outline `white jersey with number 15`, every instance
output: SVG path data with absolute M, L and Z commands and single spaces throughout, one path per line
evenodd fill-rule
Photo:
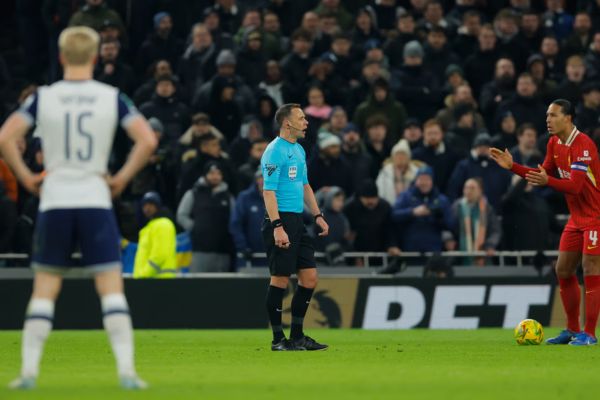
M 75 81 L 64 80 L 51 85 L 41 87 L 25 101 L 19 112 L 29 120 L 30 125 L 36 124 L 36 134 L 41 140 L 46 174 L 40 196 L 40 211 L 52 209 L 79 208 L 111 208 L 110 192 L 105 177 L 116 129 L 118 122 L 124 128 L 138 112 L 129 99 L 115 88 L 93 80 Z

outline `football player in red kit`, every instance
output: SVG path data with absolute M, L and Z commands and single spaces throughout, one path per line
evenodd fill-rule
M 538 165 L 537 169 L 528 168 L 514 162 L 510 153 L 496 148 L 490 149 L 490 156 L 501 166 L 519 175 L 535 186 L 547 186 L 564 193 L 571 215 L 561 237 L 556 268 L 562 302 L 567 318 L 567 328 L 556 337 L 546 340 L 548 344 L 593 345 L 597 343 L 595 332 L 600 306 L 600 180 L 600 161 L 597 148 L 592 140 L 574 126 L 573 121 L 575 117 L 573 104 L 566 100 L 559 99 L 551 102 L 546 114 L 547 129 L 551 136 L 547 146 L 547 152 L 543 165 Z M 581 262 L 583 266 L 585 291 L 585 327 L 581 332 L 579 315 L 581 291 L 575 272 Z

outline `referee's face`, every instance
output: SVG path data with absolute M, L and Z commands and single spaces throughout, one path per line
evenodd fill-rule
M 289 126 L 290 133 L 298 139 L 304 138 L 306 133 L 307 125 L 308 127 L 308 122 L 302 109 L 300 108 L 295 108 L 291 110 L 291 114 L 289 118 L 290 123 Z

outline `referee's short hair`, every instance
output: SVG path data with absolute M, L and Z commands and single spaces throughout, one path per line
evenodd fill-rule
M 281 127 L 284 120 L 284 119 L 289 118 L 293 109 L 297 108 L 301 108 L 301 105 L 297 103 L 288 103 L 283 105 L 282 105 L 277 111 L 275 115 L 275 119 L 279 126 Z
M 565 99 L 557 99 L 551 102 L 551 104 L 555 104 L 561 107 L 561 112 L 565 115 L 571 116 L 571 120 L 574 121 L 576 116 L 575 111 L 573 104 L 569 101 Z

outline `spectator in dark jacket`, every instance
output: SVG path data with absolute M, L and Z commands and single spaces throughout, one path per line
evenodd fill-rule
M 494 75 L 494 69 L 499 56 L 496 46 L 496 35 L 492 26 L 488 24 L 481 27 L 478 37 L 479 46 L 475 53 L 472 53 L 464 62 L 464 68 L 465 74 L 477 98 L 480 95 L 483 85 L 487 82 L 491 81 Z
M 194 91 L 192 98 L 192 109 L 200 111 L 207 111 L 210 106 L 212 98 L 214 82 L 218 80 L 224 83 L 224 79 L 232 81 L 236 89 L 234 100 L 243 113 L 253 113 L 256 106 L 255 96 L 251 89 L 246 85 L 241 77 L 236 74 L 236 59 L 231 50 L 226 49 L 220 51 L 216 59 L 217 74 Z
M 317 142 L 319 151 L 314 153 L 307 165 L 308 173 L 308 178 L 312 188 L 316 191 L 323 187 L 330 186 L 337 186 L 348 193 L 353 193 L 352 167 L 345 159 L 341 157 L 341 141 L 338 136 L 328 132 L 320 132 Z
M 589 14 L 584 11 L 580 11 L 576 14 L 573 26 L 573 31 L 569 37 L 566 40 L 563 45 L 564 52 L 566 56 L 577 54 L 582 55 L 586 53 L 590 46 L 593 37 L 592 22 Z
M 187 99 L 187 92 L 184 87 L 179 81 L 178 77 L 174 74 L 170 63 L 166 60 L 158 60 L 148 68 L 148 74 L 149 78 L 139 87 L 135 91 L 133 97 L 134 103 L 140 105 L 150 100 L 155 92 L 156 85 L 158 77 L 165 75 L 172 75 L 175 84 L 179 99 Z
M 458 157 L 451 148 L 448 147 L 444 139 L 444 132 L 441 124 L 436 120 L 432 119 L 425 122 L 423 126 L 423 146 L 415 149 L 412 153 L 412 158 L 423 162 L 432 167 L 434 174 L 434 182 L 436 187 L 441 191 L 445 191 L 451 174 L 458 160 Z
M 370 156 L 372 161 L 371 165 L 370 178 L 375 179 L 387 158 L 392 147 L 392 142 L 388 138 L 388 123 L 386 118 L 381 115 L 377 115 L 368 119 L 366 124 L 365 147 L 368 155 Z
M 515 72 L 514 63 L 509 59 L 504 57 L 497 60 L 495 66 L 494 79 L 483 86 L 481 92 L 479 104 L 482 112 L 485 117 L 486 123 L 488 127 L 492 127 L 498 106 L 503 102 L 511 98 L 515 92 Z
M 372 89 L 372 86 L 375 80 L 387 74 L 387 72 L 382 67 L 381 63 L 374 60 L 365 60 L 362 65 L 361 76 L 357 85 L 351 88 L 348 98 L 345 99 L 347 112 L 351 115 L 354 115 L 356 109 L 369 95 Z
M 580 55 L 573 55 L 567 58 L 565 72 L 566 72 L 564 80 L 560 83 L 551 97 L 554 98 L 562 98 L 567 100 L 574 104 L 578 104 L 581 98 L 581 87 L 582 87 L 585 74 L 585 67 L 583 59 Z
M 216 72 L 216 59 L 218 54 L 218 50 L 211 33 L 208 29 L 205 24 L 197 23 L 192 27 L 191 36 L 191 42 L 180 59 L 178 73 L 184 84 L 189 87 L 192 92 L 214 76 Z
M 263 51 L 263 46 L 264 36 L 259 29 L 247 29 L 244 34 L 237 57 L 237 72 L 243 77 L 245 82 L 250 88 L 255 90 L 258 86 L 260 82 L 264 80 L 266 76 L 266 58 Z
M 228 153 L 232 163 L 236 168 L 243 164 L 247 161 L 252 143 L 260 139 L 264 139 L 263 128 L 259 120 L 252 115 L 248 115 L 244 120 L 240 128 L 239 133 L 230 144 Z M 252 170 L 252 177 L 254 173 Z
M 155 93 L 151 100 L 141 105 L 140 110 L 146 118 L 155 117 L 161 121 L 165 128 L 164 137 L 171 147 L 175 148 L 179 138 L 185 131 L 190 124 L 191 120 L 190 111 L 186 105 L 177 98 L 176 93 L 176 88 L 174 78 L 169 75 L 162 75 L 157 80 Z
M 230 163 L 229 159 L 224 157 L 221 152 L 220 139 L 213 133 L 209 132 L 201 136 L 197 139 L 198 152 L 196 156 L 186 161 L 182 164 L 180 178 L 177 191 L 179 200 L 184 194 L 188 190 L 193 186 L 202 175 L 205 167 L 209 162 L 216 162 L 222 172 L 224 181 L 228 184 L 229 189 L 232 193 L 236 193 L 235 177 L 234 170 Z
M 564 59 L 560 51 L 560 46 L 556 37 L 547 35 L 542 41 L 540 52 L 544 58 L 546 65 L 546 76 L 550 79 L 559 82 L 563 80 L 565 70 Z
M 537 88 L 532 76 L 528 73 L 522 73 L 517 80 L 516 92 L 514 96 L 499 105 L 496 115 L 494 127 L 497 127 L 499 123 L 499 117 L 509 111 L 515 118 L 517 125 L 528 122 L 534 124 L 538 132 L 546 132 L 546 127 L 545 118 L 546 106 L 537 96 L 536 92 Z
M 265 265 L 265 263 L 252 259 L 252 253 L 265 251 L 264 242 L 262 237 L 261 228 L 265 213 L 265 208 L 262 194 L 263 184 L 262 169 L 257 167 L 254 172 L 253 181 L 246 189 L 239 193 L 235 203 L 229 227 L 235 246 L 237 252 L 243 254 L 245 261 L 251 261 L 253 265 Z M 238 266 L 240 266 L 244 260 L 238 259 Z
M 349 123 L 342 131 L 342 145 L 341 154 L 352 167 L 352 187 L 357 188 L 359 184 L 370 177 L 373 160 L 367 152 L 364 143 L 361 138 L 359 129 L 353 123 Z
M 123 92 L 130 96 L 133 94 L 133 90 L 136 86 L 137 80 L 132 68 L 119 59 L 120 45 L 119 41 L 104 41 L 100 46 L 99 59 L 95 67 L 94 74 L 95 79 L 99 81 L 110 85 L 116 87 Z
M 594 34 L 592 43 L 585 57 L 586 75 L 587 80 L 596 80 L 600 79 L 600 32 Z
M 415 32 L 415 27 L 416 27 L 414 18 L 412 14 L 408 12 L 404 12 L 398 16 L 395 35 L 384 45 L 384 51 L 392 68 L 397 69 L 401 67 L 404 61 L 403 58 L 403 53 L 404 47 L 407 43 L 418 39 L 418 38 Z
M 361 130 L 365 130 L 367 118 L 368 119 L 378 115 L 386 118 L 389 124 L 388 139 L 392 143 L 398 140 L 402 128 L 407 118 L 407 113 L 403 104 L 395 100 L 388 83 L 384 78 L 377 78 L 373 83 L 370 93 L 368 98 L 357 107 L 354 116 L 353 121 Z
M 229 77 L 216 77 L 212 82 L 211 89 L 210 102 L 207 108 L 207 112 L 211 117 L 211 121 L 217 129 L 222 132 L 226 139 L 227 143 L 231 143 L 238 136 L 242 121 L 243 111 L 235 100 L 237 88 L 235 80 Z
M 137 58 L 137 71 L 142 72 L 146 66 L 157 60 L 162 59 L 167 59 L 176 71 L 179 59 L 183 52 L 184 44 L 182 40 L 174 36 L 172 32 L 173 24 L 171 16 L 165 12 L 159 12 L 153 16 L 154 28 L 154 32 L 150 34 L 144 42 L 139 50 Z
M 592 137 L 594 136 L 594 132 L 600 129 L 600 84 L 594 82 L 590 82 L 582 85 L 582 100 L 576 110 L 576 125 L 579 129 Z
M 392 70 L 391 87 L 397 98 L 406 108 L 408 114 L 421 120 L 425 120 L 434 116 L 435 113 L 441 104 L 441 84 L 427 66 L 423 64 L 424 51 L 421 45 L 418 41 L 413 41 L 406 44 L 403 51 L 404 64 L 398 69 Z
M 549 232 L 551 232 L 553 215 L 546 201 L 538 194 L 536 189 L 524 179 L 514 174 L 510 188 L 503 194 L 501 203 L 502 211 L 503 247 L 507 250 L 546 250 L 550 244 L 550 237 Z
M 400 255 L 400 250 L 397 246 L 397 238 L 394 231 L 394 224 L 391 217 L 392 207 L 383 199 L 378 196 L 376 184 L 371 180 L 364 180 L 359 186 L 354 196 L 350 198 L 344 209 L 344 213 L 347 217 L 350 225 L 351 235 L 353 242 L 353 250 L 361 252 L 381 252 L 386 251 L 391 255 Z
M 205 167 L 202 176 L 193 187 L 185 193 L 178 207 L 177 214 L 177 222 L 190 234 L 192 243 L 192 259 L 189 271 L 196 272 L 229 272 L 231 265 L 231 256 L 233 249 L 231 235 L 229 231 L 229 223 L 231 214 L 234 207 L 234 199 L 223 179 L 223 174 L 217 162 L 208 162 Z
M 477 136 L 473 143 L 471 155 L 467 158 L 460 161 L 456 166 L 449 181 L 447 192 L 450 199 L 454 200 L 460 197 L 465 183 L 469 178 L 478 177 L 482 179 L 484 192 L 487 199 L 491 205 L 497 208 L 499 205 L 501 197 L 508 187 L 510 183 L 510 173 L 499 166 L 489 158 L 489 150 L 491 143 L 491 139 L 489 135 L 484 133 Z
M 253 182 L 257 168 L 259 168 L 261 158 L 270 140 L 263 137 L 259 137 L 251 141 L 249 150 L 248 151 L 249 156 L 244 164 L 239 167 L 237 171 L 238 183 L 238 188 L 248 187 Z
M 350 226 L 346 217 L 342 211 L 345 203 L 345 195 L 343 190 L 335 185 L 327 188 L 322 188 L 316 192 L 315 196 L 325 217 L 329 226 L 329 234 L 326 236 L 319 236 L 320 228 L 314 224 L 312 226 L 312 233 L 314 238 L 316 250 L 324 252 L 330 265 L 336 265 L 343 264 L 344 260 L 342 256 L 343 252 L 348 250 L 349 246 L 350 232 Z
M 509 148 L 515 162 L 533 168 L 537 168 L 537 166 L 543 162 L 543 157 L 537 149 L 537 140 L 538 134 L 533 125 L 527 123 L 522 125 L 518 128 L 516 136 L 518 140 L 518 144 L 512 148 Z
M 79 25 L 87 26 L 97 31 L 101 28 L 105 21 L 109 21 L 117 26 L 122 35 L 125 35 L 125 27 L 121 18 L 117 12 L 109 7 L 104 0 L 86 0 L 83 7 L 72 15 L 69 21 L 69 26 L 81 26 Z
M 424 52 L 425 54 L 423 62 L 433 74 L 438 82 L 443 82 L 445 79 L 445 71 L 448 65 L 461 63 L 458 56 L 453 52 L 448 44 L 448 40 L 446 32 L 442 27 L 436 26 L 429 31 L 427 35 L 427 42 L 424 47 Z
M 536 10 L 532 9 L 527 9 L 522 12 L 521 19 L 520 30 L 518 38 L 526 47 L 529 53 L 539 51 L 544 35 L 544 27 L 541 22 L 540 16 Z
M 478 47 L 478 37 L 481 26 L 481 16 L 479 12 L 471 9 L 465 12 L 462 16 L 462 25 L 458 28 L 456 37 L 453 39 L 452 47 L 455 53 L 464 60 L 465 59 L 476 51 Z
M 393 207 L 392 214 L 393 221 L 397 224 L 397 229 L 400 235 L 399 246 L 403 251 L 416 251 L 420 252 L 439 251 L 443 250 L 442 231 L 449 229 L 452 224 L 452 218 L 450 204 L 447 197 L 440 193 L 433 183 L 433 170 L 429 167 L 424 167 L 419 170 L 413 186 L 399 196 Z
M 309 79 L 308 72 L 311 65 L 310 52 L 313 41 L 310 31 L 300 28 L 293 32 L 291 39 L 292 48 L 290 53 L 281 60 L 281 65 L 284 84 L 288 89 L 289 99 L 301 99 L 306 92 L 307 84 Z
M 500 125 L 499 129 L 496 133 L 492 138 L 492 146 L 503 150 L 506 149 L 511 149 L 517 145 L 517 127 L 516 122 L 514 117 L 510 111 L 506 111 L 503 115 L 500 116 Z

